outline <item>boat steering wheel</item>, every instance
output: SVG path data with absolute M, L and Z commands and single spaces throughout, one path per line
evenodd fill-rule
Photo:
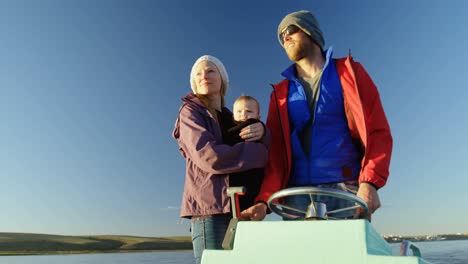
M 332 216 L 333 214 L 345 211 L 352 210 L 359 208 L 363 208 L 365 216 L 369 211 L 367 204 L 363 199 L 353 194 L 340 190 L 327 188 L 309 187 L 295 187 L 293 188 L 287 188 L 274 193 L 268 200 L 268 205 L 271 210 L 283 218 L 292 219 L 320 219 L 324 220 L 333 219 L 339 219 Z M 312 195 L 317 195 L 323 197 L 332 197 L 348 201 L 355 203 L 355 205 L 334 210 L 328 212 L 325 204 L 320 202 L 315 202 Z M 278 200 L 287 197 L 297 195 L 309 195 L 311 202 L 306 211 L 302 209 L 284 205 L 279 203 Z

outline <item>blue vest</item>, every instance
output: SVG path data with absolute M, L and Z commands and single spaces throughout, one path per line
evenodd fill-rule
M 361 166 L 362 155 L 356 148 L 352 140 L 345 115 L 343 93 L 342 89 L 332 56 L 332 47 L 326 51 L 326 60 L 320 82 L 318 99 L 314 111 L 314 121 L 311 118 L 304 89 L 296 77 L 295 64 L 282 73 L 289 81 L 288 107 L 291 130 L 291 143 L 293 156 L 291 177 L 289 183 L 293 185 L 314 185 L 319 184 L 341 182 L 358 178 Z M 312 122 L 309 156 L 304 151 L 299 136 L 308 122 Z

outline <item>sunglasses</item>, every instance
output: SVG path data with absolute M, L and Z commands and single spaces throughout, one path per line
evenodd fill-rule
M 284 37 L 287 36 L 288 36 L 297 32 L 301 29 L 294 25 L 290 25 L 284 29 L 280 34 L 279 36 L 281 41 L 281 44 L 284 44 Z

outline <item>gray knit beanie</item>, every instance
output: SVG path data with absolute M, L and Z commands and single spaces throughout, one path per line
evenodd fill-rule
M 294 25 L 298 27 L 313 39 L 314 42 L 323 50 L 324 50 L 325 41 L 321 30 L 319 24 L 313 14 L 306 10 L 296 11 L 285 16 L 281 22 L 278 27 L 278 38 L 281 45 L 282 43 L 280 36 L 281 32 L 289 25 Z
M 209 55 L 204 55 L 197 59 L 197 61 L 193 64 L 192 69 L 190 75 L 190 79 L 191 87 L 194 93 L 196 94 L 196 84 L 195 80 L 196 68 L 198 64 L 204 61 L 208 61 L 214 63 L 217 68 L 218 69 L 221 76 L 222 82 L 224 85 L 224 89 L 225 87 L 224 93 L 226 93 L 229 85 L 229 78 L 226 70 L 222 62 L 217 58 L 213 56 Z

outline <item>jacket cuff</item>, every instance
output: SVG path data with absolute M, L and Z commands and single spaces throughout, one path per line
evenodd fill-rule
M 366 183 L 372 186 L 377 190 L 379 190 L 379 187 L 375 184 L 371 182 L 367 181 L 363 181 L 359 184 L 364 183 Z

